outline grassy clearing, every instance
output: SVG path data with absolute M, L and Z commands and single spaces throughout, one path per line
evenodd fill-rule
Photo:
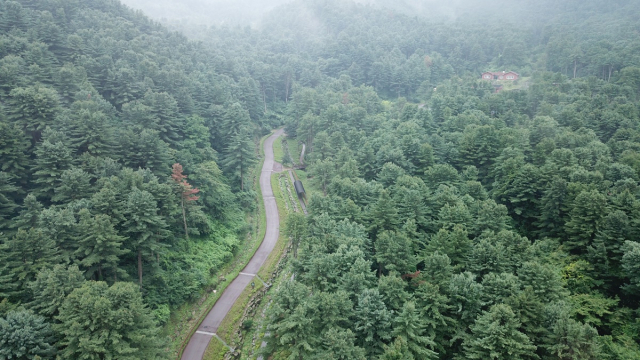
M 276 292 L 283 281 L 287 281 L 292 273 L 285 270 L 278 277 L 274 279 L 271 287 L 267 291 L 260 304 L 255 311 L 255 315 L 252 320 L 254 321 L 252 329 L 248 330 L 245 334 L 242 350 L 241 358 L 242 360 L 255 359 L 255 357 L 260 348 L 268 326 L 266 315 L 266 311 L 270 305 L 271 298 L 274 292 Z
M 217 331 L 218 336 L 229 344 L 235 343 L 234 335 L 238 327 L 241 326 L 240 321 L 251 298 L 265 287 L 257 278 L 253 281 L 255 284 L 255 288 L 247 286 L 237 300 L 230 311 L 224 319 Z M 203 360 L 218 360 L 214 358 L 210 359 L 204 356 Z
M 509 81 L 507 80 L 501 81 L 496 82 L 504 87 L 503 88 L 502 91 L 506 91 L 519 90 L 528 88 L 528 87 L 530 83 L 531 77 L 523 77 L 515 81 Z
M 173 312 L 169 321 L 163 329 L 162 334 L 170 337 L 169 352 L 179 360 L 188 341 L 227 287 L 238 275 L 242 269 L 257 250 L 266 232 L 266 217 L 262 195 L 258 180 L 262 169 L 262 162 L 258 162 L 252 169 L 250 179 L 256 189 L 258 200 L 258 212 L 248 216 L 247 222 L 251 225 L 252 231 L 246 241 L 241 243 L 233 259 L 216 274 L 217 284 L 210 288 L 205 289 L 199 300 L 185 304 Z M 259 146 L 260 157 L 264 160 L 264 142 L 270 134 L 261 138 Z M 222 354 L 226 353 L 227 348 L 222 345 Z M 214 295 L 213 289 L 218 290 Z
M 283 136 L 279 136 L 274 142 L 273 146 L 274 156 L 274 160 L 277 162 L 281 163 L 284 155 L 282 144 L 282 142 Z
M 307 205 L 313 196 L 323 196 L 322 188 L 318 183 L 308 176 L 308 172 L 301 170 L 295 170 L 296 178 L 302 182 L 306 193 Z
M 223 359 L 225 355 L 229 350 L 223 343 L 216 338 L 212 338 L 203 356 L 203 360 L 214 360 Z
M 299 162 L 302 149 L 302 143 L 297 139 L 295 139 L 289 143 L 290 147 L 290 150 L 292 158 L 296 164 L 300 164 L 300 162 Z

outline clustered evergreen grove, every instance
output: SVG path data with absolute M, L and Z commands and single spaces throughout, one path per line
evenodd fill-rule
M 304 15 L 312 41 L 304 42 L 305 20 L 283 17 L 273 31 L 283 35 L 280 45 L 292 53 L 288 60 L 315 61 L 316 73 L 333 77 L 312 83 L 303 69 L 289 101 L 286 131 L 309 148 L 307 173 L 313 186 L 308 218 L 292 215 L 285 229 L 294 242 L 293 276 L 282 280 L 267 313 L 267 353 L 282 359 L 639 359 L 640 333 L 640 204 L 638 197 L 640 174 L 640 41 L 637 37 L 638 2 L 620 1 L 606 11 L 599 1 L 551 5 L 544 14 L 559 14 L 544 22 L 534 14 L 517 28 L 472 22 L 435 25 L 423 20 L 354 5 L 323 6 L 326 0 L 289 10 Z M 515 84 L 518 90 L 496 93 L 491 83 L 480 80 L 480 70 L 514 70 L 531 79 Z M 302 47 L 314 55 L 306 59 L 295 52 Z
M 256 207 L 249 169 L 255 162 L 255 137 L 285 122 L 288 135 L 308 145 L 312 194 L 308 218 L 292 215 L 284 228 L 294 241 L 293 280 L 282 282 L 268 311 L 269 334 L 264 351 L 279 359 L 640 359 L 640 263 L 638 182 L 640 178 L 640 72 L 639 3 L 632 0 L 525 0 L 505 11 L 516 24 L 482 14 L 444 23 L 391 10 L 334 0 L 299 0 L 273 11 L 258 29 L 222 27 L 182 29 L 202 42 L 192 42 L 113 0 L 0 0 L 0 358 L 65 358 L 154 359 L 165 354 L 157 325 L 167 321 L 170 311 L 194 297 L 231 256 L 248 230 L 242 210 Z M 518 84 L 519 90 L 496 93 L 492 85 L 478 79 L 483 70 L 513 70 L 530 79 Z
M 203 288 L 216 280 L 215 273 L 233 254 L 249 229 L 241 209 L 255 208 L 255 192 L 244 184 L 249 177 L 248 169 L 256 160 L 253 138 L 260 133 L 260 120 L 248 110 L 260 103 L 257 87 L 246 71 L 225 67 L 223 58 L 114 1 L 58 0 L 0 1 L 0 359 L 66 358 L 154 359 L 167 353 L 157 325 L 167 322 L 171 310 L 198 296 Z

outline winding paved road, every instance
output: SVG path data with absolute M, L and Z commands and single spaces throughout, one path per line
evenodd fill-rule
M 246 266 L 236 278 L 230 283 L 190 340 L 183 353 L 181 360 L 201 360 L 209 343 L 216 333 L 222 321 L 244 289 L 253 279 L 273 249 L 279 237 L 279 214 L 271 186 L 271 175 L 276 165 L 273 152 L 273 142 L 284 132 L 281 128 L 264 141 L 264 148 L 265 158 L 260 177 L 260 185 L 266 212 L 266 231 L 265 236 L 259 248 Z

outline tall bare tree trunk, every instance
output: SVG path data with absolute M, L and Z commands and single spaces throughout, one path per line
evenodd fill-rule
M 142 269 L 142 263 L 141 250 L 138 250 L 138 267 L 139 285 L 140 289 L 142 289 L 142 278 L 143 274 Z
M 182 203 L 181 201 L 183 219 L 185 234 L 186 239 L 189 239 L 188 232 L 187 224 L 186 220 L 186 216 L 184 200 L 184 195 L 182 198 Z
M 243 167 L 241 164 L 240 168 L 240 172 L 241 184 L 241 189 L 243 192 L 244 188 L 243 173 Z
M 262 94 L 264 107 L 264 111 L 265 113 L 267 112 L 266 97 L 266 91 L 263 85 L 261 83 Z

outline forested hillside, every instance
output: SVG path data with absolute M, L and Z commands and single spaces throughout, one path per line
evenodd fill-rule
M 113 0 L 0 0 L 0 358 L 83 358 L 150 359 L 166 357 L 166 342 L 158 334 L 171 313 L 216 281 L 216 273 L 237 251 L 251 230 L 245 217 L 257 204 L 249 170 L 256 161 L 256 140 L 273 128 L 285 126 L 290 145 L 306 143 L 308 167 L 299 173 L 310 193 L 307 217 L 292 215 L 282 227 L 294 243 L 286 274 L 269 293 L 263 354 L 282 359 L 640 359 L 640 77 L 639 2 L 630 0 L 538 1 L 441 2 L 410 0 L 396 2 L 317 0 L 291 2 L 272 11 L 255 27 L 170 25 L 183 31 L 182 35 Z M 500 84 L 479 80 L 482 71 L 516 71 L 522 79 Z
M 230 258 L 248 231 L 241 208 L 255 208 L 255 192 L 245 183 L 248 168 L 255 158 L 254 135 L 259 133 L 258 115 L 249 111 L 260 98 L 247 72 L 227 66 L 224 59 L 114 1 L 0 1 L 0 300 L 0 344 L 0 358 L 51 358 L 58 347 L 61 358 L 151 359 L 164 354 L 162 341 L 157 335 L 157 324 L 164 324 L 172 310 L 193 297 L 212 281 L 212 275 Z M 34 328 L 37 332 L 13 336 L 21 328 Z
M 369 1 L 382 4 L 385 8 L 346 1 L 315 0 L 291 2 L 267 14 L 256 29 L 213 25 L 207 30 L 200 26 L 192 27 L 185 23 L 176 27 L 221 53 L 229 62 L 248 71 L 258 84 L 262 98 L 287 102 L 294 86 L 316 87 L 328 77 L 335 78 L 347 74 L 356 86 L 364 84 L 373 87 L 382 98 L 404 97 L 415 102 L 422 102 L 439 83 L 454 76 L 478 78 L 480 71 L 513 70 L 526 77 L 540 71 L 560 72 L 571 78 L 593 76 L 607 80 L 616 72 L 626 67 L 640 65 L 640 45 L 637 15 L 640 11 L 640 2 L 624 0 L 613 3 L 604 0 L 582 1 L 465 1 L 449 4 L 433 1 L 405 1 L 423 4 L 426 15 L 437 14 L 439 6 L 460 17 L 448 21 L 419 17 L 415 11 L 409 16 L 395 10 L 404 8 L 397 2 Z M 440 4 L 431 11 L 430 3 Z
M 564 3 L 546 9 L 555 14 L 545 21 L 534 13 L 515 31 L 512 24 L 482 21 L 439 24 L 361 6 L 323 2 L 298 4 L 287 17 L 279 13 L 260 35 L 278 34 L 274 49 L 287 49 L 289 64 L 314 63 L 317 82 L 308 81 L 309 69 L 302 65 L 287 106 L 287 134 L 308 145 L 310 165 L 306 174 L 313 188 L 308 218 L 293 217 L 290 235 L 299 254 L 290 265 L 295 280 L 284 279 L 267 313 L 267 346 L 264 352 L 285 359 L 640 359 L 638 293 L 638 179 L 640 74 L 637 35 L 637 4 L 623 1 L 599 14 L 596 0 L 568 13 Z M 481 70 L 517 70 L 531 79 L 514 90 L 497 93 L 491 83 L 479 80 Z M 254 43 L 266 46 L 267 40 Z

